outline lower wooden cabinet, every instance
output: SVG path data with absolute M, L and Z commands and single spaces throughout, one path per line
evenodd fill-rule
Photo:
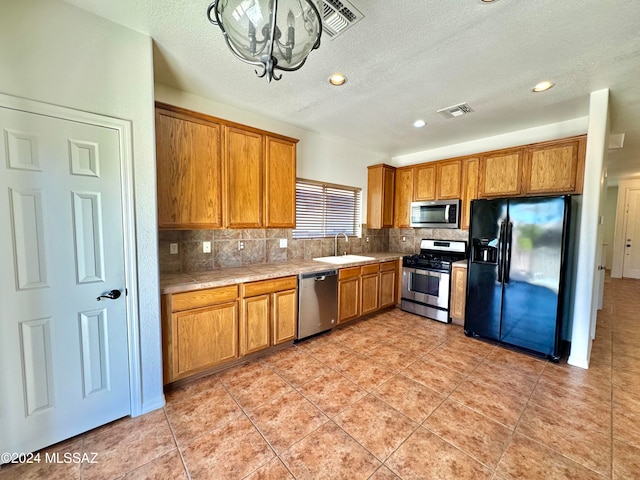
M 277 345 L 295 339 L 297 331 L 297 289 L 291 289 L 289 290 L 276 292 L 272 295 L 273 309 L 273 321 L 272 344 Z
M 361 267 L 350 267 L 339 270 L 338 279 L 338 324 L 342 323 L 360 316 L 360 279 Z
M 165 383 L 172 382 L 234 359 L 238 357 L 238 285 L 181 293 L 173 295 L 164 295 L 162 300 L 164 371 Z
M 270 321 L 270 295 L 261 295 L 242 299 L 243 308 L 242 323 L 241 322 L 240 337 L 241 341 L 240 350 L 243 355 L 257 351 L 266 348 L 270 345 L 269 325 Z
M 397 281 L 397 261 L 391 261 L 387 262 L 380 263 L 379 282 L 379 307 L 383 308 L 395 305 L 396 301 Z
M 361 308 L 360 313 L 363 315 L 373 312 L 379 308 L 379 263 L 367 265 L 361 267 Z
M 343 323 L 383 308 L 395 305 L 397 288 L 397 270 L 398 262 L 394 261 L 365 265 L 361 267 L 348 267 L 339 270 L 338 279 L 338 324 Z
M 297 280 L 294 276 L 242 284 L 243 312 L 240 327 L 240 354 L 244 355 L 294 339 L 296 335 L 297 317 Z
M 451 279 L 450 316 L 453 324 L 463 325 L 465 316 L 466 293 L 467 279 L 467 268 L 455 265 L 452 268 Z

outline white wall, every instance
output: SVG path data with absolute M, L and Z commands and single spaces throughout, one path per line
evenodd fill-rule
M 367 187 L 366 166 L 380 163 L 390 163 L 389 157 L 367 150 L 343 140 L 318 134 L 263 116 L 242 110 L 160 84 L 155 84 L 155 97 L 157 101 L 185 108 L 206 114 L 295 138 L 300 140 L 297 147 L 297 177 L 363 188 L 363 199 L 366 199 Z M 366 201 L 363 201 L 363 219 L 366 219 Z
M 0 7 L 0 92 L 7 94 L 128 120 L 132 121 L 135 188 L 135 205 L 138 265 L 139 295 L 140 345 L 142 369 L 142 413 L 163 406 L 158 274 L 153 97 L 152 46 L 150 38 L 105 20 L 57 0 L 3 0 Z
M 571 365 L 588 368 L 597 312 L 597 288 L 599 279 L 597 267 L 602 251 L 603 228 L 599 221 L 604 209 L 602 200 L 606 186 L 604 170 L 608 148 L 609 126 L 609 90 L 605 89 L 591 93 L 589 116 L 589 124 L 586 153 L 582 211 L 580 223 L 577 265 L 577 275 L 571 348 L 571 352 L 568 361 Z
M 617 200 L 618 194 L 618 187 L 607 187 L 604 214 L 604 224 L 603 241 L 605 245 L 605 265 L 608 270 L 611 270 L 613 259 L 613 249 L 614 235 L 616 223 Z

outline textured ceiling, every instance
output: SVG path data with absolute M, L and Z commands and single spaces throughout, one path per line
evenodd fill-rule
M 624 149 L 609 151 L 609 176 L 640 174 L 640 73 L 640 0 L 500 0 L 492 4 L 483 4 L 478 0 L 404 0 L 400 1 L 350 0 L 366 17 L 334 40 L 324 36 L 320 49 L 312 52 L 305 66 L 298 72 L 284 73 L 282 81 L 269 83 L 253 74 L 254 67 L 239 62 L 227 48 L 219 29 L 210 24 L 206 17 L 207 0 L 65 0 L 74 5 L 151 36 L 154 40 L 154 69 L 157 82 L 282 121 L 323 134 L 346 138 L 372 151 L 394 156 L 453 144 L 588 115 L 590 92 L 609 87 L 611 94 L 611 133 L 625 133 Z M 447 120 L 435 111 L 462 102 L 468 102 L 476 112 L 454 120 Z M 339 88 L 328 85 L 327 76 L 338 70 L 349 78 L 347 84 Z M 557 85 L 546 93 L 534 94 L 529 90 L 538 82 L 549 79 Z M 414 130 L 412 122 L 423 117 L 428 126 Z

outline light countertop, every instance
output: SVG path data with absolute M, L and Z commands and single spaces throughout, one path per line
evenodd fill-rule
M 160 275 L 160 294 L 169 294 L 236 284 L 300 274 L 370 264 L 399 259 L 406 255 L 401 253 L 384 252 L 382 253 L 366 253 L 361 255 L 374 258 L 371 260 L 361 261 L 336 265 L 312 260 L 303 260 L 254 265 L 198 272 L 180 273 L 175 274 L 167 273 Z

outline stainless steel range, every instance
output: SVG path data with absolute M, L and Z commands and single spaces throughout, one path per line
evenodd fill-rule
M 433 240 L 422 239 L 420 246 L 420 253 L 403 257 L 401 308 L 403 310 L 446 323 L 450 322 L 449 310 L 451 263 L 467 258 L 467 242 L 463 241 Z

